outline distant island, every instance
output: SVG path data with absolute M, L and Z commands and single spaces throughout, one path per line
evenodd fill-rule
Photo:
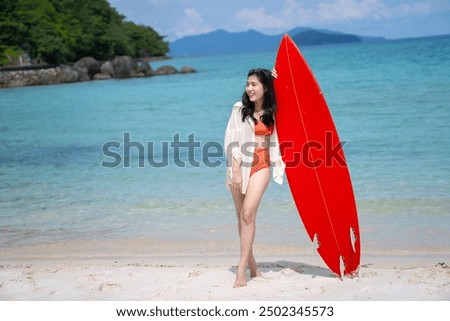
M 230 32 L 223 30 L 217 30 L 209 33 L 193 36 L 187 36 L 177 40 L 169 44 L 170 50 L 169 55 L 177 57 L 182 56 L 193 56 L 214 55 L 274 51 L 276 51 L 283 34 L 277 35 L 266 35 L 254 30 L 250 30 L 243 32 Z M 287 32 L 299 46 L 335 44 L 382 41 L 387 39 L 380 37 L 366 37 L 341 33 L 334 31 L 322 29 L 319 30 L 305 27 L 298 27 Z

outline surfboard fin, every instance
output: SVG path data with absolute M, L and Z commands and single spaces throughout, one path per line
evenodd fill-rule
M 357 237 L 355 233 L 355 229 L 351 227 L 350 228 L 350 238 L 353 251 L 356 253 L 356 245 Z
M 344 261 L 344 257 L 342 256 L 340 256 L 340 277 L 342 281 L 345 274 L 345 270 L 346 266 Z
M 312 250 L 318 251 L 318 250 L 320 246 L 319 237 L 317 233 L 316 233 L 313 238 L 312 245 Z

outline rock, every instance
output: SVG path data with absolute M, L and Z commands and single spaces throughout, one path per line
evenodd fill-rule
M 0 73 L 0 88 L 18 87 L 30 85 L 29 81 L 25 79 L 30 77 L 22 77 L 23 72 L 13 71 L 3 71 L 1 72 Z
M 39 72 L 40 71 L 33 71 L 31 76 L 29 79 L 32 83 L 29 84 L 31 85 L 45 85 L 54 84 L 56 83 L 56 79 L 57 73 L 58 73 L 57 68 L 52 68 L 50 69 L 45 69 Z
M 176 68 L 172 66 L 166 65 L 165 65 L 155 69 L 157 70 L 153 73 L 157 75 L 166 75 L 175 74 L 178 72 Z
M 57 72 L 55 82 L 58 83 L 65 83 L 76 82 L 81 81 L 82 77 L 82 72 L 78 69 L 65 65 L 61 65 L 57 67 Z
M 149 76 L 153 75 L 153 72 L 149 63 L 144 59 L 136 58 L 138 59 L 135 59 L 136 68 L 137 76 L 141 77 L 142 76 Z
M 178 72 L 175 67 L 168 65 L 162 66 L 155 71 L 153 71 L 147 59 L 134 59 L 128 56 L 117 56 L 113 60 L 102 63 L 91 57 L 86 57 L 79 60 L 72 66 L 66 65 L 47 65 L 43 66 L 39 65 L 16 67 L 7 67 L 0 70 L 0 88 L 55 84 L 60 83 L 66 83 L 93 80 L 104 80 L 114 78 L 146 77 L 156 75 L 167 75 L 179 73 L 188 73 L 197 72 L 194 68 L 187 66 L 182 67 Z
M 105 74 L 110 76 L 111 77 L 113 76 L 114 72 L 114 68 L 111 62 L 112 61 L 105 61 L 101 66 L 100 70 L 102 74 Z
M 180 68 L 179 73 L 184 73 L 182 74 L 191 73 L 195 73 L 197 72 L 196 69 L 193 68 L 188 66 L 182 66 L 184 67 Z
M 56 67 L 39 69 L 23 70 L 0 72 L 0 87 L 20 87 L 25 86 L 46 85 L 81 81 L 85 75 L 78 69 L 65 65 L 61 65 Z
M 27 53 L 23 53 L 17 56 L 13 55 L 8 55 L 7 53 L 6 57 L 8 60 L 10 65 L 15 66 L 31 66 L 32 64 L 32 60 Z
M 99 73 L 101 65 L 100 64 L 97 60 L 91 57 L 84 57 L 76 62 L 73 66 L 75 68 L 79 70 L 83 73 L 85 74 L 91 79 L 93 78 L 94 74 Z M 85 78 L 87 77 L 82 77 Z
M 12 87 L 24 86 L 47 85 L 56 83 L 56 68 L 49 68 L 51 69 L 34 70 L 24 71 L 12 72 L 12 78 L 10 83 Z
M 112 78 L 110 74 L 100 73 L 98 73 L 93 76 L 93 80 L 107 80 Z
M 129 78 L 133 77 L 137 74 L 135 70 L 136 70 L 136 64 L 134 60 L 130 57 L 128 56 L 117 56 L 112 60 L 113 70 L 113 77 L 116 78 Z

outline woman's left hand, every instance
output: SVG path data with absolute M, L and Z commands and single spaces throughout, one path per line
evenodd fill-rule
M 272 77 L 276 79 L 278 76 L 277 72 L 275 68 L 275 66 L 272 70 Z

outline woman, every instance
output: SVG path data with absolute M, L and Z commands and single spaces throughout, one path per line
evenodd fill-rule
M 240 240 L 240 259 L 237 269 L 237 274 L 234 287 L 242 287 L 247 285 L 246 268 L 249 267 L 252 278 L 261 276 L 254 257 L 252 248 L 255 235 L 255 229 L 256 213 L 264 192 L 268 185 L 270 178 L 270 168 L 273 164 L 273 178 L 277 183 L 282 184 L 285 164 L 281 161 L 275 124 L 276 100 L 273 85 L 273 78 L 270 70 L 257 68 L 249 71 L 245 90 L 241 102 L 235 103 L 227 127 L 225 137 L 225 149 L 227 157 L 227 174 L 226 185 L 231 191 L 237 215 Z

